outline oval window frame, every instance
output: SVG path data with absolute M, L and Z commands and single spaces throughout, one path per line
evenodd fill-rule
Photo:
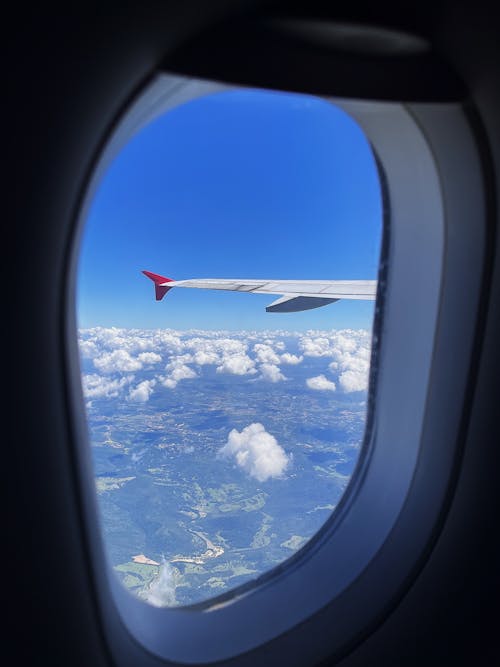
M 314 658 L 340 651 L 390 603 L 421 561 L 438 523 L 457 451 L 456 438 L 474 335 L 474 317 L 464 324 L 460 304 L 466 302 L 471 313 L 479 307 L 481 271 L 471 269 L 458 301 L 453 289 L 465 257 L 472 257 L 471 266 L 481 268 L 485 232 L 471 227 L 471 219 L 485 219 L 480 158 L 466 114 L 459 104 L 404 104 L 326 98 L 351 115 L 364 130 L 377 157 L 388 193 L 391 233 L 388 239 L 388 276 L 377 338 L 377 385 L 372 396 L 372 424 L 367 445 L 339 509 L 307 548 L 252 586 L 238 589 L 222 601 L 211 601 L 194 609 L 158 609 L 132 597 L 108 569 L 96 520 L 97 512 L 80 381 L 74 301 L 79 234 L 73 242 L 72 270 L 67 291 L 67 359 L 71 405 L 75 425 L 82 498 L 97 591 L 111 646 L 124 664 L 134 664 L 134 652 L 145 650 L 151 660 L 198 664 L 231 659 L 285 636 L 295 644 L 313 617 L 328 619 L 329 636 L 314 645 Z M 125 113 L 102 152 L 91 179 L 80 214 L 78 228 L 81 232 L 87 209 L 104 169 L 132 134 L 162 112 L 198 96 L 233 88 L 224 84 L 162 74 L 154 79 Z M 463 357 L 451 366 L 446 354 L 437 354 L 459 322 L 461 326 Z M 431 396 L 445 388 L 448 408 L 457 417 L 440 422 L 432 407 Z M 459 160 L 468 165 L 457 179 L 451 168 Z M 412 381 L 404 393 L 400 388 L 403 368 Z M 441 433 L 442 445 L 437 453 L 431 446 L 436 433 Z M 308 650 L 305 642 L 297 656 L 297 665 Z M 431 460 L 433 471 L 422 481 Z M 413 517 L 411 532 L 407 531 L 408 517 Z M 134 651 L 125 650 L 133 637 Z M 465 187 L 468 198 L 459 196 Z

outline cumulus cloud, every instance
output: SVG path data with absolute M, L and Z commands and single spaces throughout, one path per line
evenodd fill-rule
M 281 372 L 278 366 L 269 363 L 265 363 L 260 366 L 260 370 L 262 378 L 271 382 L 275 383 L 287 379 Z
M 315 337 L 305 336 L 299 340 L 299 347 L 305 356 L 314 357 L 330 356 L 332 353 L 332 348 L 330 339 L 324 336 L 319 336 Z
M 234 354 L 223 358 L 222 364 L 217 367 L 217 373 L 224 373 L 238 375 L 244 375 L 256 373 L 254 361 L 246 354 Z
M 138 361 L 145 365 L 152 366 L 157 364 L 161 362 L 163 358 L 159 354 L 152 352 L 143 352 L 138 355 Z
M 177 603 L 175 591 L 180 575 L 179 571 L 169 563 L 163 559 L 158 574 L 144 591 L 142 592 L 141 597 L 155 607 L 162 607 L 173 606 Z
M 368 389 L 369 375 L 369 363 L 365 362 L 364 364 L 357 366 L 353 368 L 348 366 L 348 370 L 341 373 L 339 377 L 339 382 L 344 392 L 365 391 Z
M 247 342 L 233 338 L 220 338 L 216 340 L 216 347 L 222 351 L 224 355 L 242 354 L 246 352 L 248 348 Z
M 270 345 L 258 343 L 254 345 L 253 350 L 256 356 L 257 361 L 264 364 L 278 364 L 281 362 L 279 357 Z
M 171 370 L 185 365 L 193 361 L 193 356 L 188 353 L 180 355 L 172 356 L 168 362 L 165 367 L 166 370 Z
M 84 394 L 86 399 L 105 398 L 114 398 L 118 396 L 123 388 L 133 379 L 133 377 L 110 380 L 109 378 L 103 377 L 96 374 L 85 374 L 82 379 L 82 385 Z
M 233 458 L 238 466 L 251 476 L 261 482 L 277 477 L 281 477 L 289 464 L 290 460 L 285 451 L 278 443 L 275 437 L 268 433 L 261 423 L 252 423 L 240 432 L 234 429 L 229 433 L 227 442 L 219 451 L 219 456 Z
M 147 402 L 152 393 L 157 380 L 145 380 L 139 383 L 135 388 L 131 388 L 128 396 L 129 400 L 136 402 Z
M 91 341 L 96 344 L 100 351 L 126 350 L 127 352 L 144 351 L 144 345 L 140 344 L 139 339 L 144 340 L 148 339 L 147 334 L 145 338 L 141 338 L 139 330 L 129 329 L 122 329 L 114 327 L 107 328 L 101 327 L 95 327 L 95 328 L 84 331 L 84 335 L 87 341 Z
M 136 371 L 142 369 L 142 364 L 139 360 L 132 357 L 126 350 L 121 349 L 105 353 L 93 360 L 94 366 L 100 371 L 106 373 Z
M 369 374 L 371 350 L 371 342 L 368 335 L 361 335 L 359 331 L 357 336 L 353 336 L 349 337 L 342 333 L 337 336 L 335 349 L 333 355 L 333 360 L 329 366 L 330 370 L 339 373 L 339 384 L 342 390 L 347 393 L 357 391 L 366 391 L 368 387 Z
M 172 389 L 176 387 L 181 380 L 190 379 L 197 377 L 196 373 L 193 369 L 183 363 L 178 365 L 174 366 L 169 375 L 164 377 L 160 377 L 160 382 L 164 387 Z
M 358 391 L 366 391 L 368 387 L 368 368 L 365 372 L 356 371 L 352 370 L 346 371 L 339 376 L 339 383 L 343 391 L 347 393 Z
M 197 377 L 196 372 L 191 368 L 184 364 L 182 364 L 175 367 L 171 372 L 170 377 L 177 382 L 186 379 L 191 379 Z
M 221 359 L 220 355 L 216 351 L 210 350 L 199 350 L 193 354 L 193 362 L 199 366 L 208 365 L 215 365 L 220 363 Z
M 329 366 L 330 371 L 338 375 L 338 385 L 343 392 L 366 391 L 368 386 L 371 349 L 371 337 L 369 332 L 365 330 L 344 329 L 339 331 L 325 332 L 309 332 L 299 340 L 299 346 L 304 356 L 315 357 L 330 357 L 332 360 Z
M 321 375 L 306 379 L 307 386 L 311 389 L 318 390 L 324 390 L 335 391 L 336 387 L 335 383 L 329 380 L 322 374 Z
M 165 367 L 165 369 L 169 372 L 167 376 L 158 378 L 164 387 L 174 389 L 181 380 L 197 378 L 197 373 L 190 367 L 186 364 L 193 362 L 193 355 L 189 353 L 172 357 Z
M 234 338 L 229 338 L 218 332 L 211 332 L 211 337 L 194 337 L 185 341 L 185 347 L 192 351 L 192 361 L 200 366 L 207 365 L 216 365 L 223 366 L 227 358 L 235 356 L 241 356 L 246 354 L 248 347 L 247 342 Z M 235 362 L 229 364 L 229 369 L 235 366 Z M 233 372 L 230 370 L 225 370 L 219 372 Z M 237 372 L 236 374 L 246 374 Z
M 280 358 L 281 362 L 282 363 L 290 365 L 295 365 L 301 363 L 303 360 L 303 355 L 299 356 L 289 353 L 283 353 L 285 354 L 281 354 Z
M 157 331 L 152 338 L 155 345 L 155 349 L 163 349 L 166 353 L 173 354 L 178 354 L 184 350 L 185 345 L 178 334 L 170 331 Z
M 169 330 L 123 329 L 112 327 L 107 328 L 101 327 L 88 328 L 79 331 L 79 343 L 82 356 L 86 358 L 94 358 L 105 352 L 111 352 L 119 350 L 125 351 L 132 355 L 147 352 L 174 354 L 182 352 L 184 348 L 184 343 L 181 339 L 180 333 Z
M 357 348 L 359 343 L 354 332 L 348 331 L 341 331 L 336 333 L 334 340 L 336 349 L 340 350 L 344 353 L 354 353 Z
M 95 341 L 89 340 L 79 339 L 79 348 L 81 356 L 85 359 L 92 359 L 99 354 L 99 348 Z

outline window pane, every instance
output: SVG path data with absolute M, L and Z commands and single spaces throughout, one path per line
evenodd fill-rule
M 172 109 L 135 134 L 107 169 L 91 204 L 82 240 L 78 282 L 78 320 L 83 383 L 102 532 L 108 557 L 125 587 L 157 607 L 199 603 L 250 581 L 289 558 L 319 530 L 335 508 L 352 475 L 364 437 L 374 301 L 343 299 L 336 303 L 298 312 L 265 312 L 281 294 L 252 293 L 254 280 L 295 282 L 287 289 L 303 291 L 303 280 L 327 281 L 323 294 L 332 280 L 377 280 L 382 223 L 380 183 L 370 146 L 358 125 L 333 103 L 310 96 L 241 89 L 204 96 Z M 238 291 L 173 288 L 157 303 L 153 284 L 140 272 L 145 269 L 177 281 L 200 278 L 235 279 Z

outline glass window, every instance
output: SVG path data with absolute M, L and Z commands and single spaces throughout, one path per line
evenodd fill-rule
M 136 595 L 155 606 L 183 606 L 199 603 L 247 583 L 287 560 L 315 535 L 336 507 L 351 478 L 364 439 L 374 300 L 351 298 L 296 312 L 266 312 L 266 307 L 282 295 L 268 286 L 285 280 L 293 295 L 318 288 L 302 281 L 321 281 L 321 294 L 330 293 L 331 281 L 376 281 L 382 233 L 381 189 L 374 157 L 362 130 L 349 115 L 328 101 L 313 96 L 241 89 L 202 96 L 169 110 L 136 133 L 108 167 L 90 205 L 82 241 L 78 275 L 77 304 L 82 377 L 101 525 L 107 556 L 122 583 Z M 232 280 L 235 290 L 171 288 L 159 302 L 144 269 L 176 281 L 205 279 Z M 259 293 L 254 281 L 267 283 L 270 293 Z

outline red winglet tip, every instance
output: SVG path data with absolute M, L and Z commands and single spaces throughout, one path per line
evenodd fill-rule
M 164 296 L 171 288 L 164 286 L 163 283 L 173 282 L 173 279 L 167 278 L 158 274 L 143 270 L 142 273 L 152 280 L 155 284 L 155 292 L 156 300 L 160 301 Z
M 149 271 L 143 270 L 142 273 L 152 280 L 155 284 L 159 284 L 167 282 L 171 282 L 174 280 L 169 278 L 153 273 Z

